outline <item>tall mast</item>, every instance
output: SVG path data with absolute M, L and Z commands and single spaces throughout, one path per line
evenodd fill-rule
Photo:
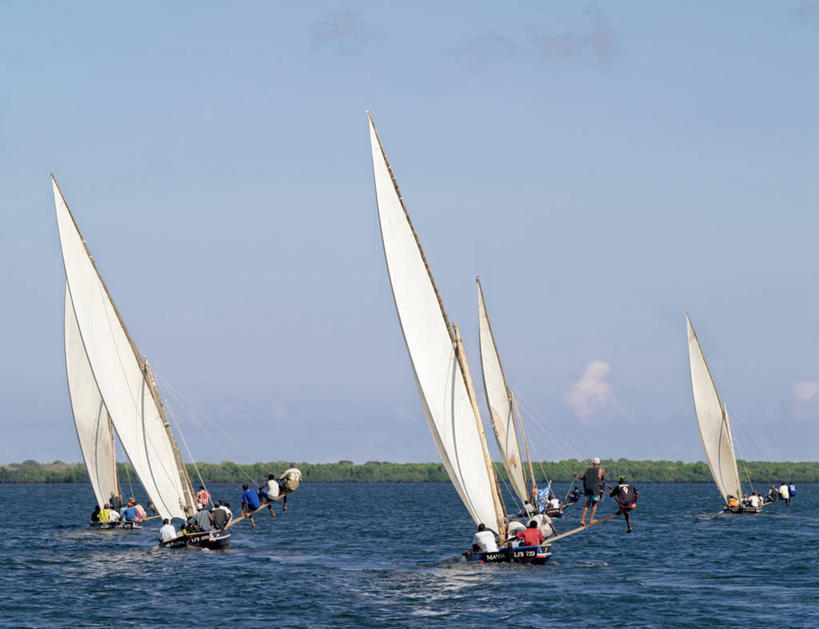
M 534 493 L 537 489 L 537 485 L 533 469 L 528 443 L 516 399 L 510 389 L 509 394 L 516 416 L 518 424 L 525 448 L 528 467 L 529 469 L 532 486 L 532 492 Z
M 507 517 L 495 471 L 489 452 L 471 377 L 457 323 L 453 323 L 456 356 L 461 369 L 479 433 L 481 446 L 488 474 L 499 527 L 498 536 L 503 543 L 506 539 Z

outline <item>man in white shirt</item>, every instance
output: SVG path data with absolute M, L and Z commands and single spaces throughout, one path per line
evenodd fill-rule
M 486 553 L 489 552 L 498 552 L 498 547 L 495 538 L 495 534 L 491 531 L 486 529 L 485 524 L 481 523 L 478 526 L 478 531 L 473 538 L 473 550 L 478 550 Z
M 121 517 L 119 512 L 115 509 L 112 507 L 109 512 L 109 522 L 113 523 L 119 521 Z
M 277 500 L 280 493 L 281 488 L 278 481 L 273 474 L 269 474 L 267 482 L 259 486 L 260 496 L 263 502 L 266 502 L 271 515 L 270 516 L 271 520 L 275 518 L 275 514 L 272 507 L 272 503 Z
M 753 491 L 753 493 L 748 499 L 749 505 L 753 508 L 759 508 L 761 505 L 761 499 L 757 491 Z
M 170 522 L 167 518 L 163 520 L 163 526 L 159 529 L 160 537 L 161 541 L 166 542 L 171 540 L 177 537 L 177 533 L 175 528 Z

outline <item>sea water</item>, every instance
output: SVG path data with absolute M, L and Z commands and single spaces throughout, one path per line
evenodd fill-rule
M 119 626 L 139 623 L 150 626 L 424 627 L 445 626 L 571 626 L 707 627 L 718 626 L 819 627 L 819 522 L 815 519 L 819 485 L 802 485 L 791 507 L 776 502 L 756 516 L 718 515 L 722 502 L 712 484 L 638 484 L 641 499 L 633 517 L 634 532 L 627 535 L 620 517 L 554 544 L 552 559 L 545 566 L 473 564 L 459 556 L 470 544 L 474 526 L 450 484 L 304 484 L 289 500 L 289 509 L 271 521 L 266 510 L 258 513 L 255 532 L 245 520 L 232 528 L 231 550 L 164 549 L 157 546 L 158 520 L 150 521 L 142 531 L 99 531 L 86 527 L 94 499 L 89 485 L 0 485 L 0 626 Z M 212 485 L 211 492 L 239 512 L 240 485 Z M 555 524 L 560 532 L 577 526 L 580 508 L 575 505 Z M 615 511 L 612 499 L 603 500 L 600 516 Z

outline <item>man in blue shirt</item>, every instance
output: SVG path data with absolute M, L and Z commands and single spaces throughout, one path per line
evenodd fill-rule
M 243 484 L 243 490 L 241 504 L 241 508 L 242 514 L 247 516 L 251 524 L 251 530 L 255 530 L 255 522 L 253 518 L 253 512 L 261 507 L 261 503 L 257 492 L 253 490 L 250 490 L 248 484 Z
M 132 521 L 138 519 L 138 513 L 132 502 L 129 501 L 126 508 L 123 509 L 121 513 L 121 517 L 123 521 Z

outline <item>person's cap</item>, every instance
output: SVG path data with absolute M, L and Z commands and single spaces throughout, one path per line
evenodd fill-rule
M 620 475 L 619 477 L 618 475 L 618 481 L 626 481 L 625 476 Z
M 600 464 L 600 460 L 598 457 L 594 457 L 592 461 L 593 465 L 596 465 Z
M 753 494 L 758 494 L 758 491 L 757 490 L 753 490 Z

